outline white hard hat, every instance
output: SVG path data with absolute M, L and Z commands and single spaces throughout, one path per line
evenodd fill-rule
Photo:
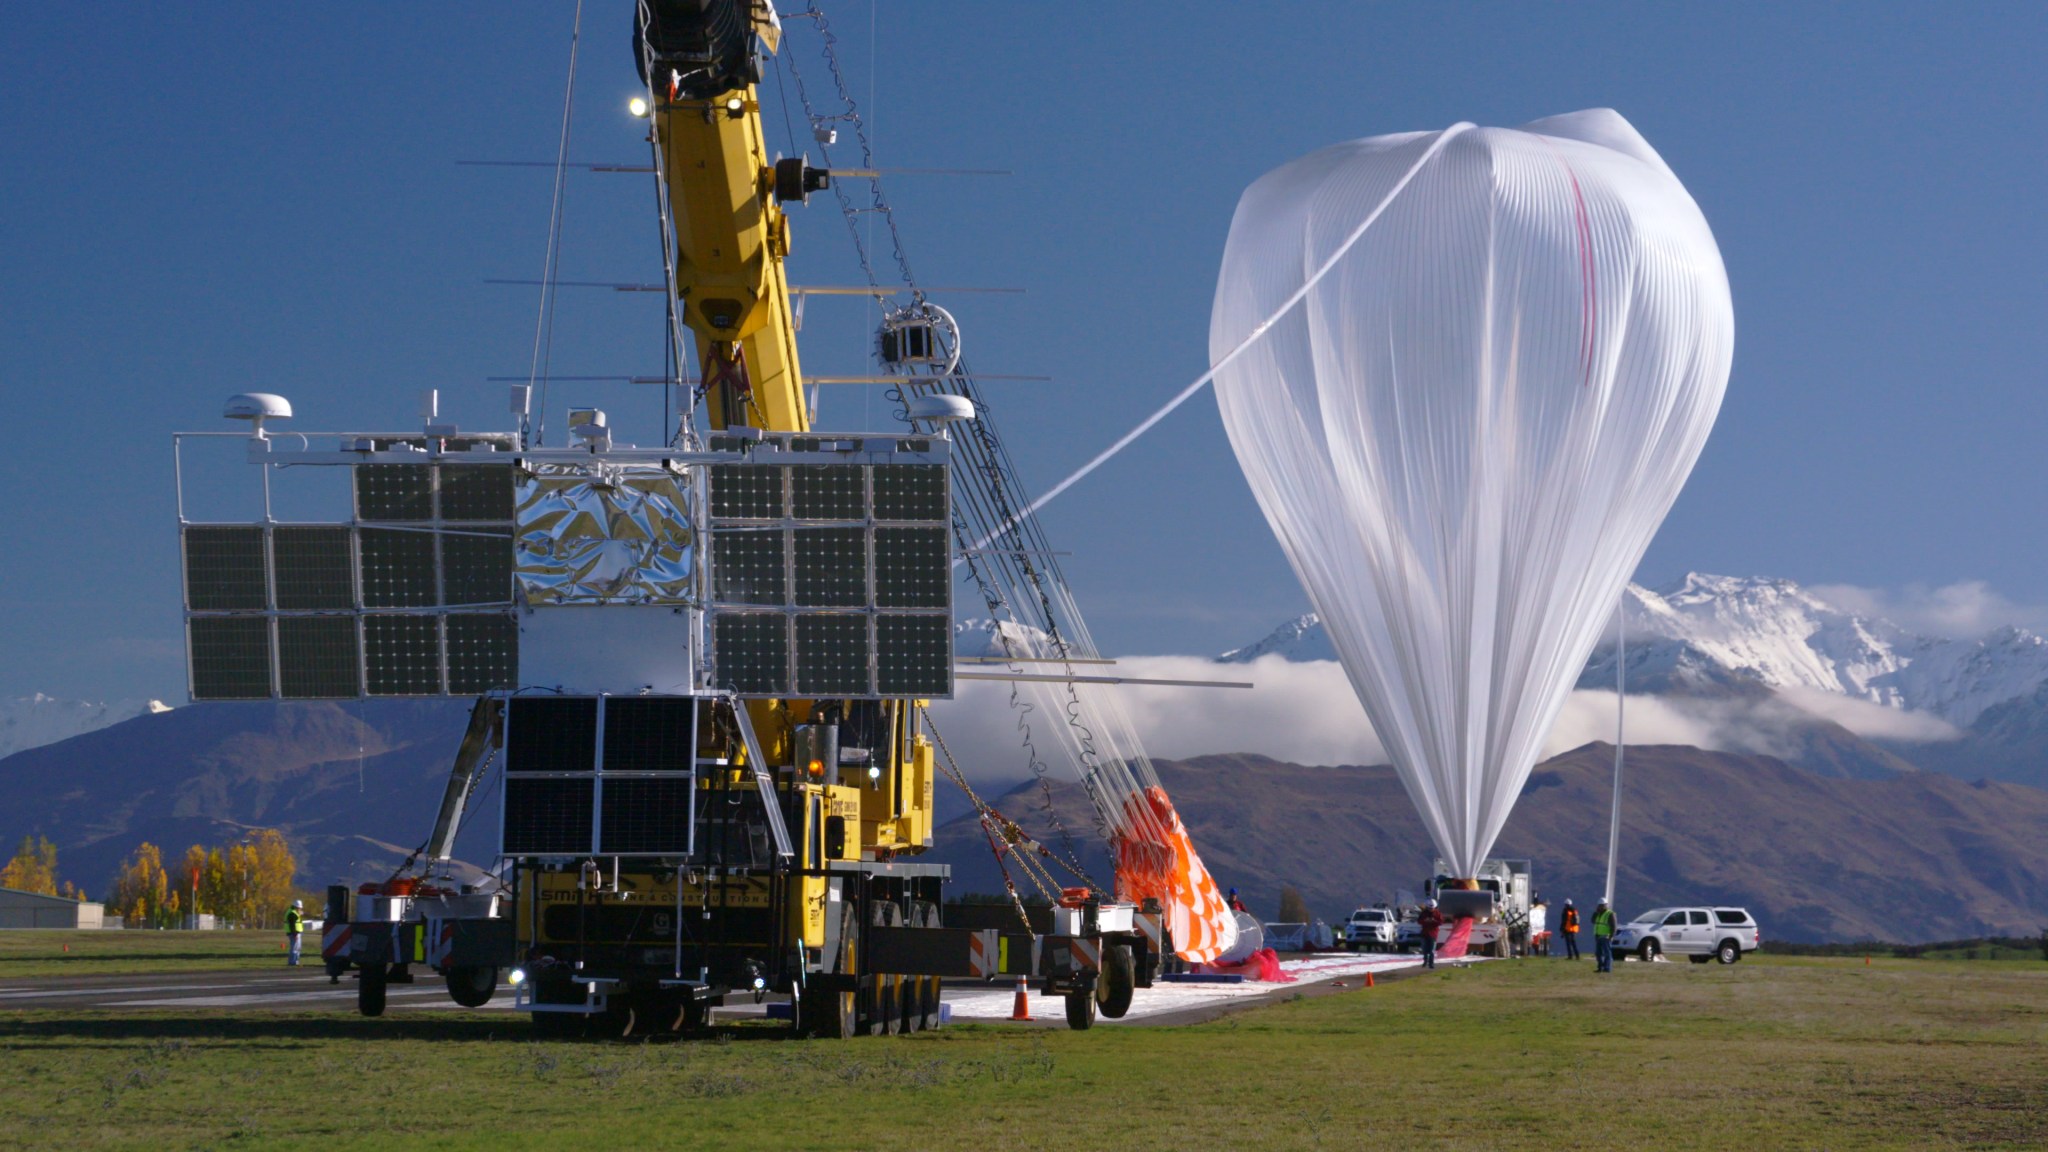
M 295 899 L 292 903 L 292 907 L 296 909 L 303 907 L 303 901 L 300 899 Z
M 1426 907 L 1434 908 L 1438 907 L 1436 899 L 1430 899 L 1426 901 Z

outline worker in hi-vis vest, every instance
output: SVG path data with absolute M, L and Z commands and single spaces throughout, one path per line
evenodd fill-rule
M 305 919 L 303 915 L 303 901 L 295 898 L 285 916 L 285 930 L 288 940 L 288 966 L 299 966 L 301 961 L 301 945 Z
M 1580 928 L 1580 920 L 1579 915 L 1572 901 L 1568 898 L 1563 909 L 1560 930 L 1565 949 L 1566 959 L 1578 960 L 1580 956 L 1577 938 Z
M 1612 940 L 1616 930 L 1616 916 L 1604 898 L 1598 904 L 1592 918 L 1592 924 L 1596 953 L 1596 972 L 1611 972 L 1613 959 Z

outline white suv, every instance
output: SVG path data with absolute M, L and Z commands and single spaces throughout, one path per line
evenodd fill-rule
M 1355 951 L 1361 948 L 1370 951 L 1391 950 L 1395 943 L 1397 919 L 1393 911 L 1383 908 L 1362 908 L 1355 911 L 1346 923 L 1343 942 L 1347 949 Z
M 1617 954 L 1631 952 L 1647 962 L 1662 953 L 1688 956 L 1695 964 L 1717 959 L 1724 964 L 1735 964 L 1745 952 L 1756 950 L 1760 943 L 1760 929 L 1744 908 L 1667 907 L 1647 911 L 1617 930 L 1612 944 Z

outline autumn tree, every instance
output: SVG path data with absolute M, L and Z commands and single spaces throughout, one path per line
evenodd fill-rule
M 1300 891 L 1292 885 L 1282 887 L 1279 899 L 1279 923 L 1306 923 L 1314 919 Z
M 166 902 L 169 886 L 159 850 L 154 844 L 143 842 L 123 864 L 117 877 L 110 902 L 112 908 L 130 924 L 144 927 L 165 925 Z
M 16 854 L 0 871 L 0 887 L 52 896 L 59 895 L 56 878 L 57 850 L 51 842 L 40 836 L 24 836 Z
M 241 926 L 271 927 L 281 923 L 284 909 L 293 897 L 297 866 L 295 857 L 281 833 L 274 829 L 258 829 L 248 839 L 228 847 L 222 861 L 223 906 L 231 919 Z

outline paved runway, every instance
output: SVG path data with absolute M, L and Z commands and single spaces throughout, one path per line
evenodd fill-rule
M 348 1013 L 355 1009 L 356 987 L 352 974 L 332 985 L 320 967 L 290 968 L 150 975 L 29 979 L 0 982 L 0 1010 L 319 1010 Z M 1136 992 L 1130 1013 L 1120 1021 L 1100 1020 L 1102 1024 L 1171 1023 L 1207 1017 L 1320 984 L 1362 982 L 1367 972 L 1380 976 L 1419 968 L 1418 956 L 1325 954 L 1283 960 L 1281 968 L 1296 979 L 1291 983 L 1162 983 Z M 1014 985 L 957 983 L 948 985 L 943 993 L 954 1021 L 1006 1022 L 1013 1008 Z M 388 986 L 388 1011 L 455 1009 L 439 976 L 422 972 L 416 984 Z M 1033 996 L 1034 1022 L 1064 1026 L 1064 1009 L 1059 1001 Z M 719 1018 L 742 1019 L 764 1015 L 764 1006 L 741 1002 L 718 1012 Z M 504 985 L 484 1011 L 511 1011 L 512 996 Z
M 331 984 L 321 967 L 309 966 L 293 969 L 281 966 L 267 970 L 16 980 L 0 982 L 0 1011 L 26 1009 L 51 1010 L 178 1009 L 327 1009 L 353 1012 L 357 993 L 354 978 L 345 975 L 339 985 Z M 412 985 L 388 985 L 387 1008 L 455 1008 L 440 977 L 428 974 Z M 509 990 L 502 988 L 487 1010 L 511 1008 Z

